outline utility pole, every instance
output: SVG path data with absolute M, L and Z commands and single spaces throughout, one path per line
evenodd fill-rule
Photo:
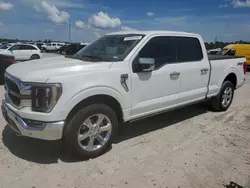
M 71 41 L 71 20 L 69 20 L 69 44 Z
M 217 35 L 215 38 L 215 49 L 217 46 L 216 45 L 217 39 Z

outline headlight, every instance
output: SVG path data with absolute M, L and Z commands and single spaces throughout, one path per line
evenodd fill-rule
M 32 85 L 32 92 L 31 96 L 32 100 L 32 110 L 38 112 L 44 112 L 49 113 L 53 108 L 59 99 L 62 93 L 62 88 L 60 84 L 36 84 Z

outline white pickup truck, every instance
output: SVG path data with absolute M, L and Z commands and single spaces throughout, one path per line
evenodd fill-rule
M 30 137 L 48 140 L 54 140 L 63 139 L 64 143 L 68 149 L 82 157 L 95 157 L 100 155 L 110 146 L 117 132 L 118 124 L 157 114 L 180 107 L 209 99 L 214 109 L 224 111 L 228 109 L 233 99 L 235 90 L 244 84 L 246 69 L 246 59 L 242 57 L 208 56 L 201 36 L 189 33 L 164 31 L 149 31 L 145 32 L 135 31 L 127 31 L 108 34 L 95 41 L 80 51 L 76 55 L 68 57 L 59 57 L 15 64 L 10 66 L 6 71 L 5 84 L 6 93 L 2 105 L 3 114 L 8 124 L 17 134 Z M 166 113 L 166 118 L 170 118 Z

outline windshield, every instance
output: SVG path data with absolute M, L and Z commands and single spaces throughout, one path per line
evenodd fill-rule
M 0 49 L 7 49 L 11 46 L 9 44 L 5 44 L 5 45 L 0 46 Z
M 84 48 L 75 54 L 74 57 L 78 58 L 91 60 L 96 61 L 123 61 L 125 58 L 129 53 L 141 40 L 144 36 L 145 35 L 126 34 L 128 35 L 107 35 L 100 38 Z
M 217 54 L 218 55 L 224 55 L 225 53 L 228 49 L 226 48 L 224 48 L 220 50 Z

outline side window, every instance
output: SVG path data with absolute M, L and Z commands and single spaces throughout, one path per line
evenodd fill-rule
M 230 49 L 225 55 L 235 56 L 236 50 L 234 49 Z
M 56 44 L 51 44 L 54 46 L 56 46 Z
M 37 50 L 35 47 L 28 45 L 25 47 L 27 50 Z
M 156 69 L 160 67 L 165 64 L 170 63 L 176 62 L 176 51 L 171 41 L 171 37 L 154 37 L 156 38 L 152 38 L 142 49 L 139 53 L 139 59 L 140 57 L 145 58 L 154 58 L 155 60 L 155 67 Z
M 173 37 L 173 43 L 175 44 L 177 51 L 177 56 L 178 62 L 186 62 L 195 61 L 199 61 L 203 59 L 203 53 L 200 42 L 199 41 L 197 38 L 185 37 Z
M 26 45 L 20 45 L 20 50 L 27 50 L 26 47 Z
M 10 48 L 11 51 L 20 50 L 20 48 L 21 50 L 20 45 L 15 45 Z

